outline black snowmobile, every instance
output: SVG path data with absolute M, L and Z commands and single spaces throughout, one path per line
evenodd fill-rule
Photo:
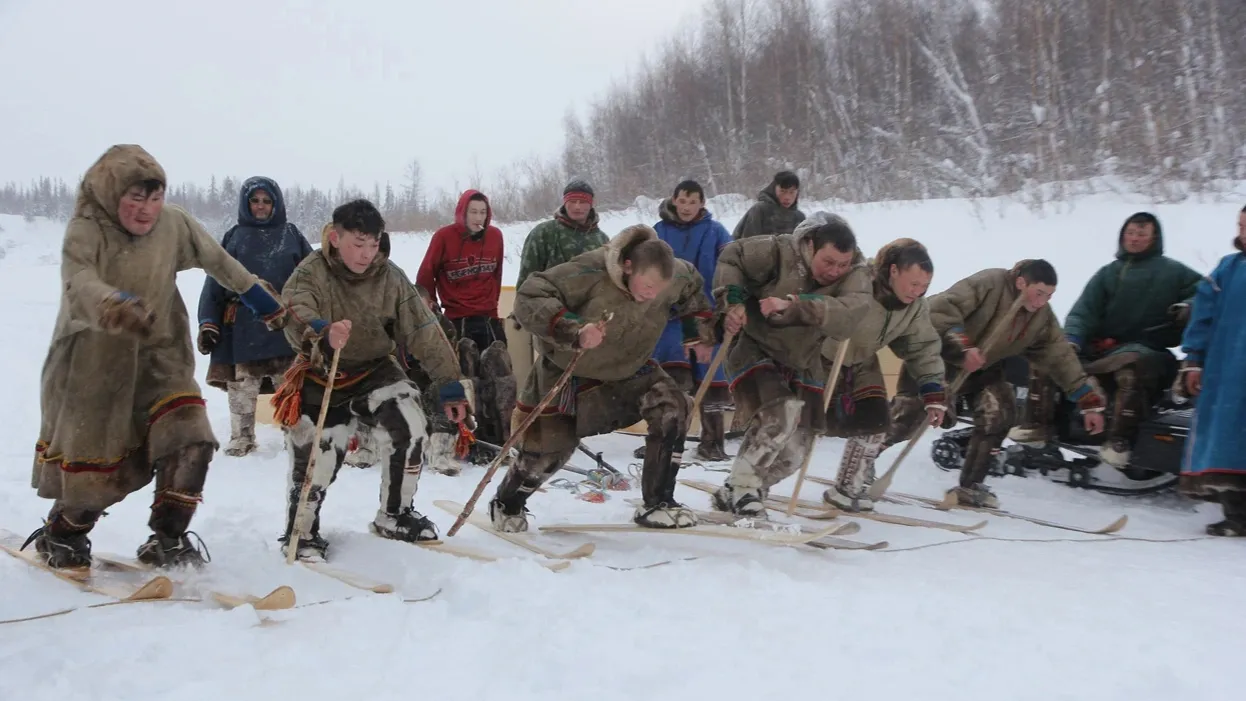
M 1033 472 L 1070 486 L 1121 495 L 1139 495 L 1156 493 L 1171 488 L 1177 483 L 1185 444 L 1193 416 L 1193 405 L 1180 403 L 1167 391 L 1139 427 L 1138 439 L 1131 452 L 1131 463 L 1123 470 L 1101 463 L 1098 456 L 1103 437 L 1087 434 L 1075 403 L 1066 400 L 1062 393 L 1057 394 L 1053 440 L 1041 448 L 1007 442 L 990 474 L 996 476 L 1014 475 L 1024 477 Z M 971 426 L 947 431 L 933 443 L 932 459 L 940 469 L 960 471 L 972 430 Z M 1016 389 L 1019 416 L 1023 415 L 1028 392 L 1029 367 L 1024 358 L 1015 357 L 1005 361 L 1007 377 Z M 972 409 L 969 397 L 958 397 L 957 422 L 971 424 Z M 1113 410 L 1109 397 L 1108 415 Z

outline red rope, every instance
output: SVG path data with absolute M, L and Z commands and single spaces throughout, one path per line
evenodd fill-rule
M 455 446 L 455 455 L 460 459 L 465 459 L 469 454 L 471 445 L 475 443 L 476 439 L 472 431 L 468 429 L 464 422 L 461 421 L 457 423 L 458 428 L 458 435 Z
M 286 371 L 283 376 L 283 381 L 269 401 L 274 408 L 274 418 L 282 425 L 288 427 L 293 426 L 298 423 L 301 410 L 302 387 L 307 369 L 312 368 L 309 360 L 300 354 L 297 359 Z

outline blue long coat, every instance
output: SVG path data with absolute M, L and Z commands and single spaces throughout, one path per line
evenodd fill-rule
M 659 208 L 661 219 L 654 227 L 660 239 L 668 243 L 674 251 L 676 257 L 694 264 L 703 278 L 706 295 L 713 305 L 712 283 L 719 256 L 724 246 L 731 242 L 730 233 L 703 208 L 699 217 L 691 223 L 685 223 L 679 220 L 670 199 L 665 199 Z M 690 368 L 698 385 L 705 377 L 709 365 L 700 365 L 683 345 L 684 336 L 679 319 L 672 317 L 668 322 L 656 346 L 652 357 L 664 368 L 675 367 Z M 727 378 L 721 365 L 716 372 L 711 387 L 727 387 Z M 715 353 L 719 350 L 716 344 Z
M 245 181 L 239 192 L 238 224 L 230 229 L 222 239 L 222 247 L 251 272 L 271 284 L 279 293 L 296 266 L 312 251 L 311 245 L 295 225 L 287 221 L 286 208 L 280 188 L 272 179 L 256 176 Z M 201 294 L 198 311 L 199 324 L 213 324 L 220 330 L 220 340 L 211 355 L 211 364 L 234 365 L 288 357 L 296 355 L 281 330 L 272 331 L 230 292 L 209 276 L 205 281 Z M 258 221 L 251 213 L 248 201 L 252 194 L 260 190 L 269 193 L 274 203 L 272 215 L 265 221 Z
M 1212 282 L 1205 280 L 1198 285 L 1189 323 L 1185 331 L 1182 346 L 1188 360 L 1203 366 L 1202 389 L 1196 401 L 1195 417 L 1182 468 L 1182 489 L 1212 482 L 1240 482 L 1241 489 L 1246 489 L 1246 431 L 1242 428 L 1246 419 L 1246 367 L 1242 364 L 1246 355 L 1246 254 L 1238 252 L 1223 258 L 1210 276 Z

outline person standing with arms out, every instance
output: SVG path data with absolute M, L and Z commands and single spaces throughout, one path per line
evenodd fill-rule
M 791 234 L 805 218 L 805 214 L 798 209 L 800 182 L 798 176 L 789 170 L 776 173 L 770 184 L 759 193 L 756 203 L 749 209 L 734 229 L 732 236 L 733 240 L 759 236 Z
M 705 207 L 705 196 L 702 186 L 694 180 L 685 180 L 677 185 L 671 197 L 663 201 L 659 207 L 660 220 L 654 227 L 659 239 L 671 246 L 676 258 L 692 263 L 703 278 L 705 296 L 712 301 L 712 283 L 720 252 L 730 241 L 730 235 L 722 224 L 716 221 Z M 699 363 L 690 349 L 685 345 L 681 319 L 672 314 L 655 348 L 653 357 L 687 394 L 695 395 L 708 370 L 708 365 Z M 700 408 L 701 433 L 696 456 L 705 461 L 724 461 L 730 458 L 725 452 L 724 410 L 732 404 L 724 370 L 720 365 Z
M 270 327 L 281 328 L 287 311 L 271 288 L 229 255 L 185 209 L 165 204 L 166 172 L 140 145 L 115 145 L 105 152 L 84 174 L 62 247 L 60 309 L 42 373 L 40 434 L 36 446 L 32 482 L 40 497 L 55 500 L 44 523 L 27 539 L 53 568 L 86 568 L 92 564 L 90 533 L 104 511 L 155 480 L 149 524 L 153 534 L 137 550 L 137 559 L 152 566 L 201 565 L 207 560 L 186 535 L 202 495 L 210 463 L 217 446 L 197 382 L 188 314 L 175 282 L 178 271 L 200 268 L 219 281 Z
M 211 357 L 206 383 L 228 393 L 231 422 L 231 438 L 225 449 L 227 455 L 241 457 L 255 450 L 255 418 L 257 398 L 265 381 L 274 391 L 295 356 L 281 330 L 272 330 L 214 278 L 210 276 L 205 279 L 198 306 L 199 328 L 197 346 L 199 352 Z M 312 252 L 312 247 L 296 226 L 288 221 L 283 195 L 277 183 L 269 178 L 257 176 L 247 179 L 240 188 L 237 224 L 225 233 L 220 245 L 233 257 L 279 292 L 297 265 Z

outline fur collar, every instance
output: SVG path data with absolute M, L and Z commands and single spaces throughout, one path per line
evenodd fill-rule
M 605 263 L 607 272 L 612 282 L 622 290 L 627 291 L 628 287 L 624 277 L 623 262 L 626 256 L 634 246 L 644 241 L 658 238 L 656 231 L 649 226 L 642 224 L 635 224 L 624 229 L 606 244 Z

